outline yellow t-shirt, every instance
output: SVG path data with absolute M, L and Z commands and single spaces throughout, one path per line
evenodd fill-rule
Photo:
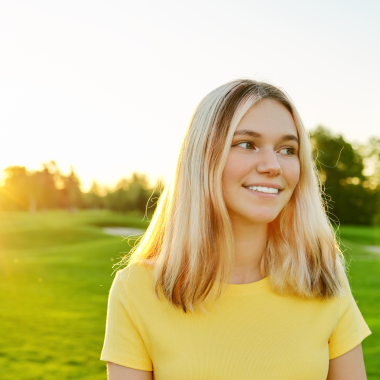
M 100 360 L 109 361 L 123 366 L 154 372 L 154 380 L 225 380 L 237 379 L 326 380 L 330 360 L 344 354 L 356 346 L 371 333 L 358 308 L 347 283 L 347 296 L 326 301 L 313 299 L 308 300 L 293 296 L 280 296 L 271 291 L 269 277 L 254 283 L 237 285 L 232 283 L 207 315 L 202 313 L 185 313 L 181 310 L 173 308 L 166 300 L 160 300 L 155 297 L 152 287 L 152 270 L 139 264 L 133 264 L 117 273 L 110 291 L 105 340 Z

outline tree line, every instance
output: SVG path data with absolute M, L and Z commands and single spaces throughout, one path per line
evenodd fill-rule
M 74 211 L 78 209 L 107 209 L 119 212 L 140 212 L 153 211 L 163 185 L 160 181 L 154 186 L 150 186 L 145 174 L 134 173 L 128 178 L 121 179 L 113 189 L 103 189 L 94 181 L 89 192 L 81 191 L 79 179 L 72 167 L 69 175 L 63 175 L 54 161 L 42 164 L 42 169 L 38 171 L 29 171 L 23 166 L 10 166 L 4 170 L 4 182 L 0 189 L 0 211 L 28 210 L 32 213 L 45 210 L 59 208 Z M 326 128 L 319 126 L 310 132 L 314 159 L 319 172 L 324 192 L 324 198 L 329 216 L 334 223 L 367 225 L 374 224 L 380 224 L 380 139 L 371 138 L 365 146 L 354 146 L 348 142 L 340 135 L 334 135 Z
M 120 212 L 130 212 L 134 211 L 143 212 L 155 205 L 157 199 L 157 192 L 163 187 L 159 181 L 156 186 L 151 187 L 145 174 L 134 173 L 128 178 L 122 178 L 113 189 L 102 188 L 94 181 L 88 193 L 81 191 L 79 179 L 72 167 L 68 175 L 62 174 L 53 160 L 42 164 L 42 170 L 28 171 L 24 166 L 9 166 L 4 171 L 4 182 L 0 189 L 0 211 L 16 211 L 27 210 L 31 213 L 53 209 L 66 209 L 74 213 L 77 209 L 107 209 Z

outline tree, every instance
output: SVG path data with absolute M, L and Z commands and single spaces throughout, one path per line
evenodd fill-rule
M 367 178 L 363 183 L 363 187 L 365 187 L 368 192 L 372 192 L 376 200 L 374 204 L 375 216 L 374 220 L 378 226 L 380 223 L 380 139 L 373 137 L 369 139 L 368 144 L 360 146 L 359 151 L 363 158 L 366 168 L 364 172 Z
M 133 173 L 130 178 L 122 178 L 117 184 L 113 191 L 109 191 L 105 197 L 105 205 L 112 210 L 121 212 L 134 211 L 145 213 L 148 201 L 152 192 L 149 186 L 147 178 L 144 174 Z
M 85 208 L 99 209 L 104 208 L 104 197 L 102 197 L 101 193 L 101 189 L 97 182 L 93 181 L 90 189 L 89 192 L 83 194 L 83 204 Z
M 362 185 L 366 178 L 363 173 L 364 167 L 363 161 L 361 155 L 340 135 L 334 136 L 325 128 L 320 126 L 311 132 L 311 139 L 313 150 L 313 154 L 324 188 L 326 205 L 330 218 L 335 222 L 339 222 L 345 224 L 370 224 L 373 219 L 373 207 L 374 197 L 372 193 L 367 191 Z
M 80 189 L 80 183 L 79 179 L 75 173 L 73 168 L 71 165 L 70 169 L 70 173 L 67 177 L 63 177 L 63 183 L 64 205 L 69 211 L 73 212 L 82 205 L 82 193 Z
M 31 183 L 30 179 L 29 174 L 25 167 L 19 166 L 11 166 L 4 169 L 5 181 L 0 193 L 1 195 L 1 208 L 4 210 L 28 210 L 30 203 L 31 196 L 30 192 L 31 188 Z
M 58 171 L 57 167 L 54 161 L 50 161 L 42 164 L 43 168 L 41 171 L 36 171 L 30 174 L 31 184 L 32 182 L 31 191 L 31 197 L 35 200 L 37 209 L 51 209 L 57 207 L 58 195 L 55 181 L 55 177 Z

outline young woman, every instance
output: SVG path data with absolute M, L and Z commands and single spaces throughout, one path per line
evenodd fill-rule
M 109 380 L 210 380 L 250 379 L 313 380 L 366 380 L 361 342 L 370 332 L 352 296 L 345 272 L 344 261 L 323 206 L 318 178 L 314 167 L 307 133 L 295 108 L 288 96 L 275 86 L 250 80 L 236 80 L 214 90 L 203 99 L 194 113 L 183 142 L 174 178 L 162 195 L 150 226 L 128 261 L 128 266 L 117 273 L 110 292 L 105 341 L 101 359 L 108 362 Z

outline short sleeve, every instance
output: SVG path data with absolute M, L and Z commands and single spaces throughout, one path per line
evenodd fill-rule
M 345 287 L 346 295 L 338 299 L 338 317 L 336 326 L 329 339 L 329 358 L 330 360 L 340 356 L 346 353 L 361 343 L 365 338 L 371 334 L 371 332 L 366 323 L 362 315 L 352 294 L 347 280 Z
M 101 360 L 115 363 L 123 366 L 141 370 L 149 371 L 153 371 L 152 363 L 142 338 L 136 326 L 123 284 L 118 272 L 111 287 L 108 303 L 106 330 L 104 345 L 101 355 Z

